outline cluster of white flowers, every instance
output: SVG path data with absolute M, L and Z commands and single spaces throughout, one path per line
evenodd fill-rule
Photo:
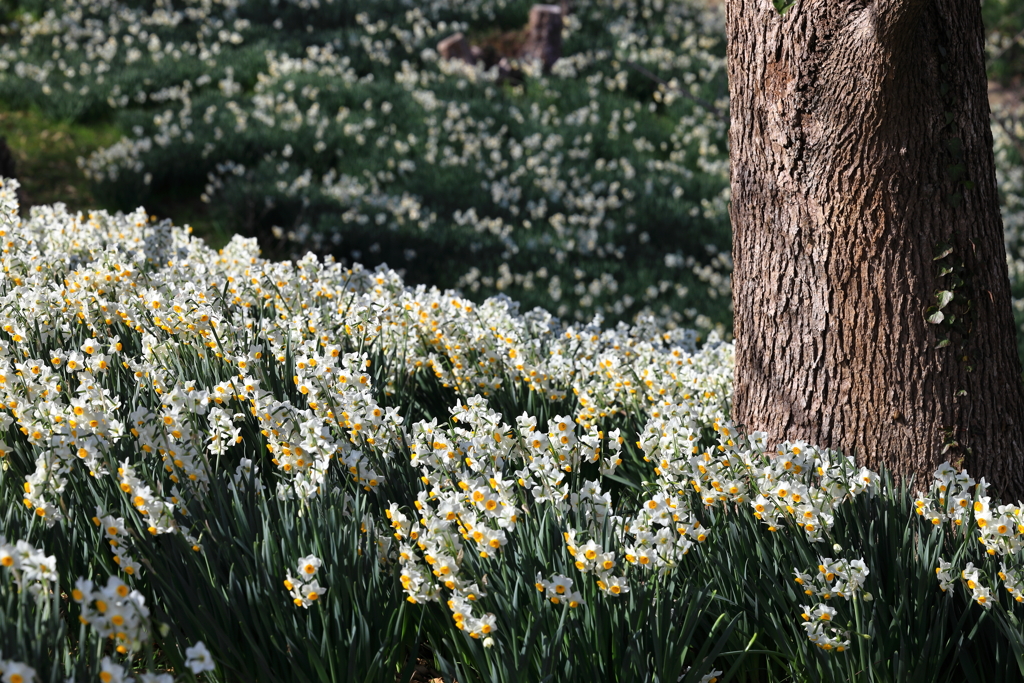
M 300 559 L 297 564 L 297 577 L 288 572 L 283 585 L 289 590 L 295 605 L 301 607 L 308 608 L 325 593 L 327 589 L 320 585 L 315 575 L 322 565 L 322 561 L 313 555 L 309 555 Z
M 612 550 L 606 550 L 602 544 L 596 542 L 593 538 L 581 543 L 583 534 L 579 534 L 578 530 L 571 527 L 564 534 L 566 549 L 574 561 L 574 567 L 583 574 L 592 574 L 596 577 L 596 585 L 605 595 L 616 596 L 629 592 L 628 582 L 624 575 L 614 573 L 619 565 L 616 552 Z
M 630 563 L 658 569 L 663 573 L 668 573 L 677 565 L 681 557 L 689 552 L 694 543 L 703 543 L 708 537 L 709 530 L 703 527 L 687 508 L 688 497 L 659 492 L 643 503 L 637 514 L 628 524 L 626 528 L 633 540 L 625 549 L 625 559 Z
M 136 590 L 132 590 L 116 576 L 109 576 L 106 585 L 101 587 L 94 584 L 92 580 L 79 577 L 71 594 L 72 599 L 81 606 L 80 622 L 89 626 L 102 638 L 112 638 L 117 642 L 116 649 L 121 653 L 138 650 L 150 637 L 149 609 L 146 605 L 144 596 Z
M 876 486 L 878 475 L 865 467 L 857 467 L 852 459 L 834 450 L 819 449 L 800 442 L 783 442 L 770 463 L 760 470 L 756 488 L 762 492 L 750 503 L 760 519 L 774 529 L 785 515 L 791 516 L 811 540 L 821 540 L 823 530 L 831 528 L 833 521 L 832 511 L 843 502 Z M 756 433 L 752 438 L 763 440 L 767 435 Z
M 398 453 L 407 453 L 423 478 L 414 511 L 393 503 L 388 511 L 403 586 L 412 602 L 445 599 L 457 624 L 470 636 L 485 637 L 495 632 L 496 617 L 473 610 L 485 584 L 465 563 L 466 552 L 482 559 L 499 558 L 526 509 L 551 508 L 563 530 L 566 549 L 576 570 L 610 597 L 629 591 L 621 561 L 667 572 L 690 547 L 708 538 L 684 492 L 696 489 L 704 506 L 746 504 L 773 529 L 791 517 L 814 540 L 831 524 L 830 509 L 873 483 L 873 476 L 831 453 L 788 443 L 771 459 L 764 452 L 764 434 L 742 439 L 727 419 L 732 348 L 713 340 L 697 351 L 693 333 L 663 330 L 647 317 L 633 326 L 567 325 L 538 310 L 521 316 L 507 299 L 491 299 L 478 306 L 450 293 L 407 287 L 393 270 L 367 271 L 309 257 L 293 263 L 261 260 L 252 242 L 237 238 L 218 254 L 169 224 L 155 224 L 145 214 L 70 216 L 58 207 L 36 211 L 26 223 L 14 219 L 13 183 L 7 181 L 0 192 L 9 210 L 0 294 L 9 305 L 0 315 L 0 327 L 8 334 L 5 371 L 18 380 L 0 384 L 0 395 L 13 423 L 28 430 L 33 451 L 50 459 L 29 478 L 41 501 L 54 501 L 53 470 L 62 477 L 111 476 L 152 534 L 181 533 L 197 552 L 202 548 L 187 527 L 189 501 L 203 496 L 215 482 L 205 456 L 228 453 L 238 440 L 240 420 L 254 419 L 270 457 L 279 496 L 316 497 L 333 461 L 367 491 L 378 487 Z M 637 446 L 656 467 L 647 500 L 628 520 L 615 511 L 599 479 L 569 483 L 587 465 L 607 477 L 620 465 L 627 439 L 617 430 L 602 432 L 599 422 L 631 412 L 649 416 Z M 422 370 L 459 396 L 447 425 L 431 419 L 408 426 L 397 409 L 378 404 L 373 386 L 391 394 Z M 508 386 L 555 401 L 576 397 L 574 414 L 554 416 L 543 427 L 527 413 L 508 425 L 487 399 Z M 139 570 L 127 552 L 126 521 L 97 509 L 95 519 L 126 574 Z M 319 567 L 317 558 L 303 558 L 296 576 L 287 576 L 293 600 L 306 607 L 323 591 L 306 569 Z M 117 421 L 121 406 L 108 389 L 115 367 L 149 400 L 133 405 L 125 425 Z M 183 355 L 224 369 L 226 378 L 205 386 L 175 371 Z M 49 348 L 37 365 L 18 366 L 36 326 L 46 331 Z M 268 388 L 276 379 L 267 367 L 294 366 L 288 399 L 280 400 Z M 383 352 L 384 367 L 374 367 L 368 352 L 343 352 L 340 336 Z M 112 473 L 104 467 L 115 444 L 129 439 L 132 446 Z M 235 486 L 255 467 L 248 458 L 226 481 Z M 30 500 L 40 518 L 60 514 Z M 578 595 L 557 575 L 545 582 Z M 698 447 L 710 433 L 716 444 Z
M 103 683 L 135 683 L 136 679 L 140 683 L 175 683 L 172 674 L 143 672 L 139 673 L 137 679 L 128 673 L 130 668 L 118 663 L 109 656 L 104 656 L 100 661 L 99 680 Z
M 130 437 L 135 455 L 119 463 L 118 484 L 153 533 L 175 533 L 174 511 L 187 514 L 186 501 L 209 487 L 204 455 L 221 453 L 239 439 L 237 422 L 247 414 L 258 418 L 285 491 L 314 496 L 328 462 L 336 455 L 359 482 L 371 488 L 383 481 L 368 456 L 402 433 L 404 421 L 394 408 L 381 409 L 371 393 L 368 356 L 342 352 L 331 343 L 338 333 L 361 336 L 386 352 L 404 348 L 405 366 L 390 368 L 383 381 L 390 393 L 405 373 L 425 367 L 464 396 L 487 395 L 511 381 L 556 401 L 572 393 L 581 397 L 582 413 L 556 428 L 563 433 L 573 421 L 592 429 L 597 418 L 621 413 L 639 398 L 632 376 L 634 366 L 652 366 L 643 375 L 669 375 L 654 368 L 667 361 L 673 366 L 720 373 L 715 383 L 724 386 L 728 371 L 721 350 L 692 356 L 693 337 L 681 332 L 647 339 L 648 323 L 608 330 L 566 327 L 541 311 L 519 316 L 506 300 L 492 300 L 480 306 L 435 290 L 407 290 L 393 271 L 371 272 L 307 258 L 297 263 L 272 263 L 258 259 L 253 243 L 237 239 L 218 255 L 170 225 L 154 225 L 145 214 L 70 216 L 58 207 L 39 209 L 28 223 L 17 222 L 13 181 L 0 189 L 7 213 L 4 300 L 9 303 L 0 321 L 11 341 L 4 343 L 4 420 L 26 430 L 39 463 L 26 482 L 26 503 L 51 524 L 61 515 L 54 501 L 78 466 L 91 476 L 109 476 L 104 463 L 113 445 Z M 169 372 L 180 349 L 221 362 L 238 375 L 208 387 Z M 257 369 L 264 360 L 282 362 L 295 353 L 294 385 L 304 405 L 273 399 Z M 106 383 L 114 366 L 122 368 L 153 401 L 134 406 L 125 425 L 117 417 L 122 405 Z M 32 328 L 39 328 L 49 341 L 45 359 L 21 361 Z M 100 523 L 117 554 L 125 539 L 116 524 Z M 140 464 L 156 461 L 165 478 L 153 480 L 139 471 Z M 141 334 L 141 351 L 128 355 L 121 339 Z M 63 342 L 71 330 L 88 329 L 85 341 Z M 538 462 L 536 487 L 552 485 Z M 275 317 L 262 316 L 258 310 L 269 303 L 281 312 Z M 577 437 L 565 435 L 558 447 L 575 445 Z M 602 364 L 600 376 L 578 372 Z
M 131 576 L 136 574 L 140 567 L 139 563 L 129 555 L 129 541 L 130 537 L 126 528 L 124 518 L 105 514 L 98 506 L 92 519 L 94 525 L 101 528 L 105 538 L 113 554 L 113 561 L 127 574 Z
M 1021 503 L 997 505 L 993 508 L 990 504 L 991 498 L 985 495 L 985 482 L 983 478 L 977 488 L 977 494 L 973 506 L 975 523 L 978 528 L 978 539 L 985 547 L 988 555 L 1016 555 L 1024 545 L 1024 514 Z
M 578 591 L 572 591 L 573 579 L 559 574 L 553 575 L 550 580 L 545 580 L 538 572 L 535 585 L 538 591 L 544 593 L 546 598 L 556 605 L 566 603 L 571 609 L 585 603 L 582 596 Z
M 991 589 L 983 583 L 981 569 L 974 566 L 973 562 L 968 562 L 965 567 L 960 573 L 960 577 L 967 589 L 971 591 L 973 600 L 988 610 L 992 604 L 992 597 Z M 940 566 L 937 573 L 944 592 L 949 585 L 948 576 L 949 565 L 940 559 Z
M 801 605 L 802 612 L 801 616 L 804 620 L 802 625 L 806 632 L 808 639 L 823 650 L 834 650 L 838 652 L 843 652 L 850 647 L 849 633 L 845 632 L 838 628 L 831 626 L 832 620 L 837 614 L 836 609 L 824 603 L 820 603 L 813 607 L 805 605 Z
M 988 486 L 983 477 L 978 483 L 964 472 L 959 471 L 947 462 L 938 467 L 928 492 L 918 492 L 915 502 L 916 512 L 934 525 L 950 523 L 957 527 L 967 527 L 985 549 L 986 555 L 1000 557 L 999 569 L 995 573 L 1005 589 L 1016 602 L 1024 602 L 1024 557 L 1020 551 L 1024 546 L 1024 503 L 992 505 L 991 497 L 986 495 Z M 970 591 L 973 600 L 987 609 L 991 607 L 995 599 L 988 585 L 995 585 L 994 577 L 985 575 L 987 570 L 970 562 L 958 572 L 952 562 L 940 559 L 935 574 L 944 592 L 960 582 Z
M 113 660 L 108 656 L 104 656 L 100 663 L 99 680 L 103 683 L 175 683 L 175 677 L 168 673 L 139 672 L 136 677 L 129 674 L 129 669 Z M 194 675 L 210 671 L 214 671 L 216 667 L 211 655 L 202 641 L 198 641 L 192 646 L 186 649 L 185 665 Z
M 869 602 L 873 597 L 862 590 L 867 576 L 870 572 L 862 559 L 849 560 L 820 557 L 816 573 L 803 573 L 797 570 L 795 574 L 795 581 L 802 587 L 804 595 L 819 598 L 826 601 L 838 597 L 848 601 L 860 597 Z M 810 640 L 823 649 L 828 650 L 844 651 L 850 646 L 849 635 L 832 626 L 832 621 L 838 612 L 824 601 L 812 606 L 801 605 L 802 610 L 803 626 Z
M 985 579 L 988 578 L 991 584 L 991 577 L 987 577 L 983 572 L 983 568 L 976 567 L 973 562 L 968 562 L 957 577 L 953 564 L 940 558 L 939 565 L 936 569 L 936 576 L 942 591 L 946 592 L 956 584 L 961 583 L 971 594 L 971 599 L 987 610 L 997 601 Z M 1019 565 L 1012 568 L 1008 566 L 1006 562 L 1001 562 L 997 575 L 1003 582 L 1005 588 L 1016 602 L 1024 602 L 1024 594 L 1021 590 L 1024 586 L 1021 575 L 1022 569 Z
M 745 437 L 729 422 L 715 415 L 709 424 L 717 435 L 717 443 L 702 450 L 697 446 L 703 429 L 709 427 L 707 417 L 696 413 L 692 404 L 675 405 L 666 400 L 652 408 L 651 417 L 637 443 L 649 461 L 654 463 L 660 489 L 680 492 L 691 487 L 699 493 L 704 506 L 749 504 L 757 517 L 772 531 L 778 530 L 786 519 L 792 519 L 814 541 L 833 525 L 832 510 L 852 496 L 856 496 L 877 483 L 877 475 L 869 470 L 856 467 L 852 460 L 835 451 L 819 449 L 802 442 L 780 444 L 770 459 L 765 452 L 767 435 L 757 431 Z M 666 528 L 678 523 L 685 510 L 679 510 L 675 499 L 651 500 L 647 506 L 658 513 L 659 523 Z M 703 532 L 685 523 L 678 525 L 682 551 L 688 550 L 690 544 L 681 537 L 686 533 L 702 541 Z M 708 387 L 703 394 L 710 399 L 715 393 Z M 647 528 L 650 519 L 641 526 Z
M 0 534 L 0 566 L 4 567 L 11 578 L 17 586 L 19 590 L 26 589 L 34 594 L 39 595 L 49 590 L 57 580 L 56 557 L 48 555 L 23 540 L 19 540 L 12 544 L 8 543 L 4 536 Z
M 459 574 L 464 541 L 472 543 L 471 550 L 483 558 L 497 556 L 515 528 L 520 513 L 507 468 L 514 460 L 509 453 L 514 438 L 510 427 L 503 423 L 500 415 L 490 411 L 483 397 L 474 397 L 452 409 L 452 425 L 440 427 L 435 419 L 413 425 L 410 447 L 412 465 L 421 469 L 424 488 L 416 499 L 417 518 L 409 519 L 394 502 L 387 512 L 395 537 L 399 542 L 399 558 L 402 566 L 401 580 L 411 602 L 440 599 L 442 587 L 452 593 L 448 603 L 457 625 L 475 638 L 494 631 L 494 615 L 472 616 L 472 604 L 482 593 L 481 586 Z
M 965 473 L 957 471 L 947 461 L 936 470 L 930 489 L 927 493 L 919 492 L 915 500 L 915 509 L 918 514 L 936 526 L 948 521 L 960 526 L 966 521 L 970 521 L 972 511 L 974 507 L 974 493 L 970 490 L 975 487 L 976 481 Z M 979 506 L 987 506 L 988 501 L 987 497 L 984 502 L 979 501 Z M 984 481 L 980 486 L 985 487 Z

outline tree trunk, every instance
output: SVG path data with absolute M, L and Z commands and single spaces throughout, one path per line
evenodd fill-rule
M 730 131 L 736 356 L 734 417 L 749 430 L 764 430 L 776 441 L 799 439 L 844 451 L 875 470 L 884 466 L 901 478 L 916 475 L 917 487 L 924 488 L 938 464 L 948 460 L 977 478 L 984 476 L 1002 498 L 1024 498 L 1024 389 L 1017 353 L 995 177 L 983 50 L 983 29 L 979 0 L 802 0 L 781 16 L 769 0 L 727 0 L 728 52 L 732 123 Z

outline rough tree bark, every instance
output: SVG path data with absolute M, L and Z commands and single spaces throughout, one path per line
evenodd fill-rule
M 925 485 L 937 465 L 946 459 L 989 481 L 1003 500 L 1024 498 L 1024 387 L 1017 353 L 994 170 L 983 49 L 983 29 L 979 0 L 802 0 L 781 16 L 769 0 L 727 0 L 728 53 L 732 122 L 730 131 L 736 356 L 734 415 L 748 430 L 763 429 L 775 440 L 798 439 L 844 451 L 875 470 L 884 465 L 900 478 L 912 475 Z

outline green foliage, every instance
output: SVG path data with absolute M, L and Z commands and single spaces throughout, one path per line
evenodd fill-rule
M 773 5 L 777 12 L 781 15 L 786 14 L 796 4 L 796 0 L 773 0 Z
M 45 205 L 63 202 L 73 211 L 95 209 L 99 203 L 92 193 L 91 184 L 83 175 L 76 162 L 77 157 L 87 156 L 98 148 L 112 144 L 121 136 L 115 126 L 94 122 L 87 125 L 52 120 L 35 107 L 22 111 L 14 111 L 0 103 L 0 137 L 4 137 L 14 156 L 18 175 L 21 179 L 27 206 L 21 207 L 26 213 L 31 205 Z
M 982 10 L 986 28 L 989 32 L 987 49 L 988 55 L 988 69 L 990 78 L 1005 84 L 1018 82 L 1024 71 L 1024 5 L 1018 0 L 983 0 Z
M 387 679 L 409 662 L 417 636 L 417 624 L 410 616 L 395 574 L 378 561 L 375 529 L 359 530 L 366 524 L 367 502 L 358 489 L 353 497 L 329 480 L 327 497 L 303 511 L 298 503 L 257 495 L 254 476 L 234 490 L 220 486 L 192 512 L 207 529 L 200 556 L 180 537 L 158 539 L 138 546 L 160 599 L 163 622 L 173 625 L 167 643 L 180 651 L 199 638 L 216 654 L 225 680 L 250 681 L 378 681 Z M 325 571 L 321 579 L 330 589 L 320 609 L 298 611 L 281 584 L 296 558 L 312 553 L 324 561 Z

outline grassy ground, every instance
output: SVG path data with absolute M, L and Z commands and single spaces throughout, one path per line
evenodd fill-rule
M 78 157 L 86 157 L 95 149 L 113 144 L 122 136 L 116 126 L 109 122 L 72 123 L 50 119 L 37 109 L 14 111 L 0 103 L 0 137 L 4 137 L 16 161 L 18 178 L 26 200 L 21 212 L 26 216 L 33 205 L 45 205 L 63 201 L 71 212 L 93 209 L 111 209 L 93 195 L 90 182 L 86 180 L 77 164 Z M 146 206 L 158 218 L 171 217 L 178 226 L 188 224 L 214 248 L 222 247 L 231 238 L 229 234 L 208 217 L 205 204 L 191 198 L 179 198 L 169 194 Z
M 26 213 L 30 206 L 63 202 L 73 211 L 95 208 L 98 204 L 92 194 L 90 184 L 83 176 L 76 163 L 76 157 L 87 155 L 96 148 L 111 144 L 120 138 L 120 134 L 113 126 L 103 123 L 86 125 L 64 123 L 50 120 L 38 111 L 13 111 L 0 107 L 0 136 L 5 137 L 17 163 L 17 174 L 26 196 L 28 206 L 23 207 Z

